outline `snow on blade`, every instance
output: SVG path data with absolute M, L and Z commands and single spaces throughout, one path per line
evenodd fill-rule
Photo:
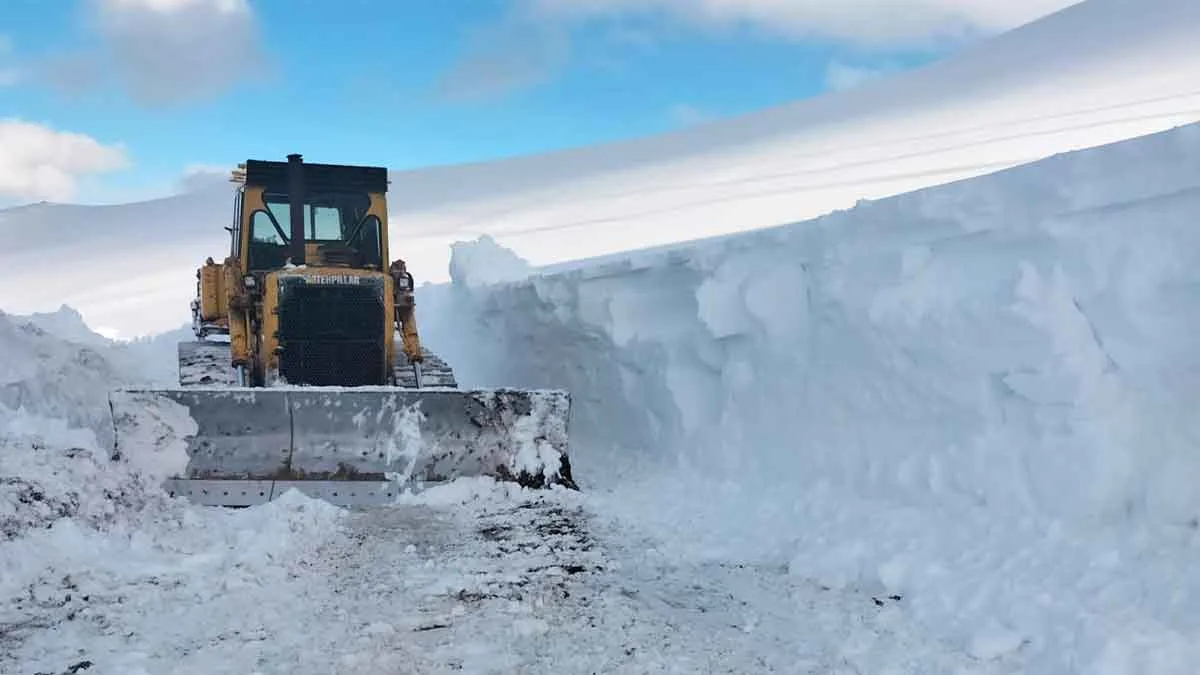
M 160 396 L 135 393 L 123 394 L 122 406 L 112 406 L 113 426 L 120 429 L 120 459 L 145 475 L 154 478 L 160 486 L 168 478 L 184 476 L 189 462 L 188 440 L 198 432 L 198 426 L 185 406 Z

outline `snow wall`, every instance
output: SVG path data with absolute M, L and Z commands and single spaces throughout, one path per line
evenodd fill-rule
M 786 227 L 661 249 L 533 277 L 515 256 L 485 239 L 457 246 L 451 286 L 425 287 L 419 296 L 427 340 L 459 369 L 463 384 L 567 387 L 573 394 L 573 458 L 577 480 L 641 521 L 656 521 L 695 554 L 781 561 L 794 573 L 829 584 L 905 594 L 913 611 L 988 657 L 1034 641 L 1046 672 L 1182 672 L 1200 650 L 1200 581 L 1188 566 L 1200 553 L 1200 414 L 1200 171 L 1200 126 L 1191 126 L 1110 146 L 1055 157 L 994 175 L 893 198 Z
M 955 500 L 1001 509 L 1069 516 L 1143 516 L 1186 524 L 1200 516 L 1200 414 L 1200 352 L 1194 340 L 1200 319 L 1200 125 L 1052 159 L 996 175 L 872 203 L 811 222 L 636 255 L 617 261 L 529 279 L 516 258 L 485 240 L 457 247 L 453 287 L 425 289 L 426 338 L 453 360 L 469 384 L 563 386 L 573 391 L 578 459 L 600 472 L 583 480 L 603 485 L 606 465 L 637 455 L 691 466 L 720 476 L 821 483 L 906 501 Z

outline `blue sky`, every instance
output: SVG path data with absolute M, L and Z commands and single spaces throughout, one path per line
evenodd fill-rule
M 4 0 L 0 5 L 0 120 L 19 120 L 26 126 L 0 133 L 0 155 L 15 146 L 25 165 L 7 167 L 8 172 L 36 165 L 51 178 L 34 185 L 9 176 L 0 159 L 0 204 L 34 200 L 115 201 L 144 198 L 174 190 L 189 166 L 230 166 L 249 157 L 271 158 L 298 150 L 311 160 L 379 164 L 400 168 L 484 160 L 653 134 L 821 94 L 878 72 L 910 68 L 939 57 L 977 37 L 1032 18 L 1064 0 L 1017 0 L 1028 9 L 1014 14 L 1009 3 L 999 14 L 927 11 L 927 16 L 862 14 L 872 0 L 850 0 L 835 11 L 809 0 L 743 0 L 741 4 L 708 0 L 246 0 Z M 920 8 L 929 0 L 903 0 Z M 976 8 L 1001 2 L 978 0 Z

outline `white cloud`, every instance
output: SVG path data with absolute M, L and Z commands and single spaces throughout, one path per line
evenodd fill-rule
M 247 0 L 89 0 L 90 25 L 100 38 L 102 58 L 110 73 L 95 67 L 91 59 L 62 61 L 59 65 L 67 71 L 59 73 L 58 82 L 77 88 L 93 84 L 98 77 L 111 73 L 140 103 L 155 105 L 179 103 L 213 96 L 242 81 L 260 74 L 264 63 L 255 16 Z
M 889 65 L 873 66 L 862 66 L 850 64 L 839 61 L 833 61 L 826 68 L 826 84 L 830 89 L 838 91 L 851 89 L 860 86 L 865 83 L 896 71 L 897 69 Z
M 991 34 L 1018 26 L 1077 3 L 1079 0 L 659 0 L 522 0 L 526 11 L 538 16 L 576 20 L 618 15 L 655 14 L 707 27 L 746 26 L 787 38 L 824 38 L 874 47 L 905 47 L 978 34 Z
M 116 170 L 127 166 L 129 162 L 125 149 L 118 145 L 105 145 L 87 135 L 56 130 L 40 124 L 14 119 L 0 119 L 0 192 L 0 196 L 25 200 L 68 200 L 74 196 L 79 178 L 86 175 Z

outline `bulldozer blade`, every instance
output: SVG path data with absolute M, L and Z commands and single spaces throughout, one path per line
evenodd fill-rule
M 559 485 L 575 489 L 568 458 L 569 394 L 555 390 L 414 390 L 380 387 L 345 388 L 301 387 L 293 388 L 165 389 L 120 390 L 110 394 L 117 456 L 132 453 L 145 438 L 145 410 L 171 408 L 185 411 L 191 423 L 183 439 L 187 447 L 187 468 L 168 478 L 168 489 L 206 504 L 247 505 L 266 502 L 292 487 L 313 496 L 348 505 L 386 502 L 406 485 L 445 481 L 467 476 L 489 476 L 535 488 Z

